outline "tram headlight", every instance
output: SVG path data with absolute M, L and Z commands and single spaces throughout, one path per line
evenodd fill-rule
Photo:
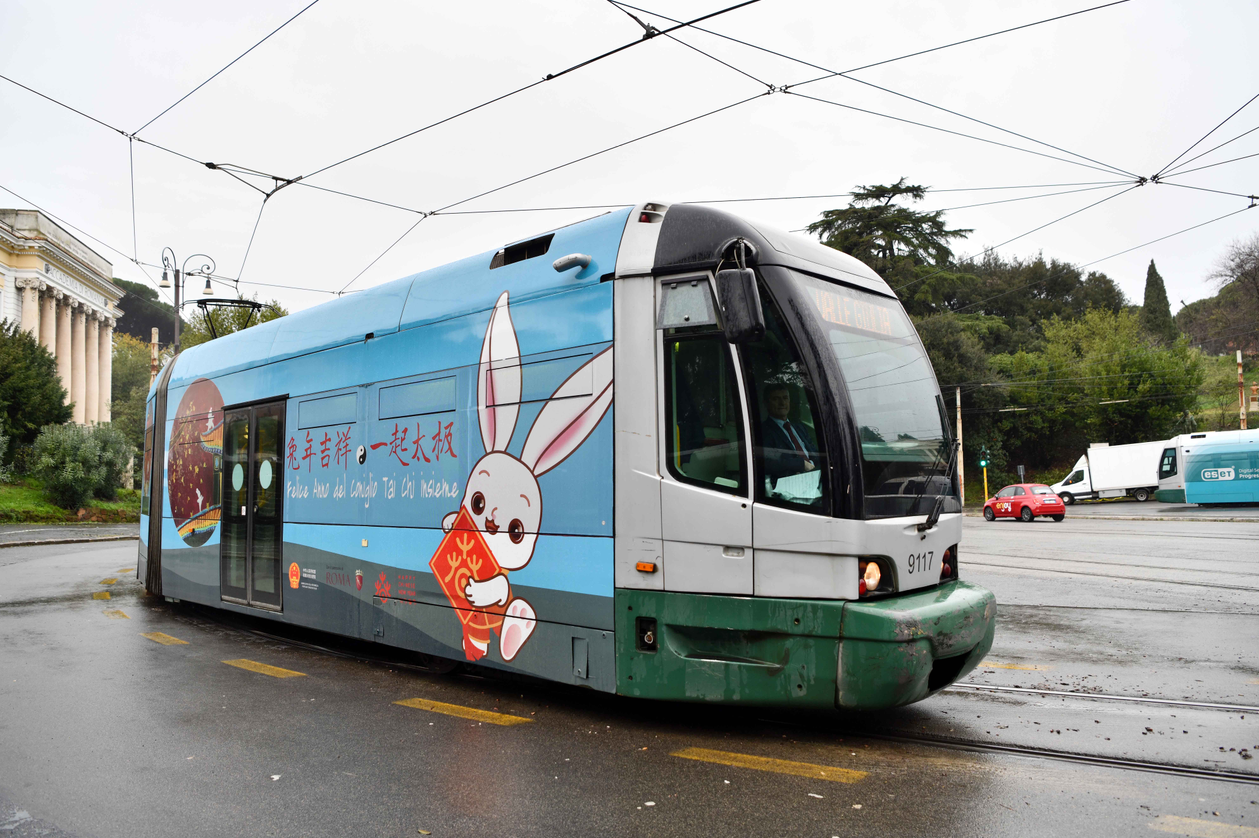
M 859 571 L 860 575 L 858 588 L 860 596 L 875 591 L 879 588 L 882 579 L 882 571 L 879 565 L 876 561 L 861 561 L 859 564 Z

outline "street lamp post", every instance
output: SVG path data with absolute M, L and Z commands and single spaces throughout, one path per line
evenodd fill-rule
M 213 296 L 213 290 L 210 278 L 216 267 L 214 260 L 206 254 L 194 254 L 184 261 L 181 267 L 176 267 L 178 260 L 173 250 L 167 246 L 162 253 L 163 272 L 160 288 L 172 288 L 171 273 L 174 275 L 175 318 L 173 347 L 175 356 L 180 353 L 180 328 L 183 285 L 189 275 L 206 277 L 206 284 L 202 293 L 206 296 Z M 200 267 L 190 271 L 186 268 L 188 264 L 199 259 L 205 260 Z

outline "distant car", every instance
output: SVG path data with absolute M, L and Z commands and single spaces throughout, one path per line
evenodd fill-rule
M 1018 518 L 1025 522 L 1032 522 L 1037 516 L 1047 516 L 1058 522 L 1065 519 L 1065 505 L 1050 487 L 1040 484 L 1015 484 L 1003 488 L 994 497 L 987 500 L 983 511 L 984 519 L 990 522 L 1000 517 Z

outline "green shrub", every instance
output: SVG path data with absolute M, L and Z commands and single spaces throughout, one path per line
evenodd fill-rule
M 0 430 L 0 483 L 6 483 L 11 482 L 12 476 L 12 469 L 5 465 L 5 461 L 9 442 L 8 436 L 4 434 L 3 430 Z
M 101 481 L 94 490 L 95 495 L 104 500 L 113 501 L 117 496 L 117 490 L 121 487 L 135 449 L 122 431 L 108 423 L 95 425 L 90 432 L 99 445 L 101 466 L 104 470 Z
M 88 429 L 74 424 L 45 426 L 36 440 L 32 454 L 34 474 L 43 481 L 48 495 L 60 507 L 73 510 L 82 507 L 103 481 L 105 474 L 99 442 Z

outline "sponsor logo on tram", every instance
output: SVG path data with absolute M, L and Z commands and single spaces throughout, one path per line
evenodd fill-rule
M 1228 467 L 1226 468 L 1211 468 L 1202 470 L 1202 479 L 1205 481 L 1221 481 L 1234 480 L 1236 476 L 1235 468 Z
M 299 587 L 301 576 L 300 566 L 295 562 L 290 564 L 288 571 L 289 584 L 292 589 L 296 589 Z

